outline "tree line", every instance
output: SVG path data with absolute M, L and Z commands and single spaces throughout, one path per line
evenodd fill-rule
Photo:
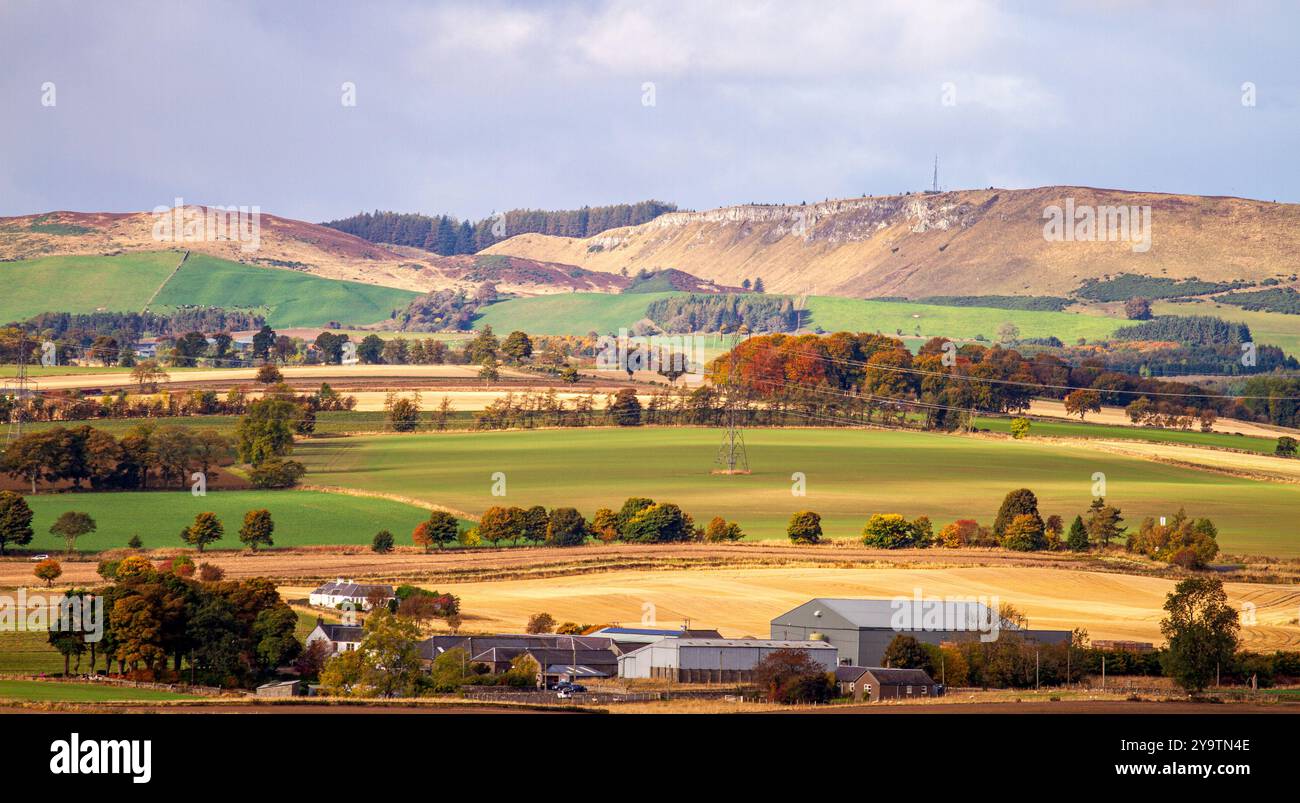
M 577 238 L 590 237 L 610 229 L 641 224 L 678 208 L 673 204 L 650 200 L 636 203 L 582 208 L 571 210 L 546 210 L 528 209 L 512 210 L 499 216 L 490 216 L 473 222 L 446 215 L 433 216 L 377 210 L 327 222 L 322 224 L 372 242 L 414 247 L 442 255 L 474 254 L 502 240 L 522 233 L 534 233 Z
M 657 299 L 649 304 L 645 315 L 663 330 L 671 332 L 704 332 L 737 331 L 742 325 L 755 332 L 786 332 L 796 330 L 800 324 L 800 316 L 790 297 L 755 294 L 692 294 Z
M 1095 404 L 1125 405 L 1142 397 L 1176 399 L 1182 411 L 1197 417 L 1207 408 L 1217 416 L 1280 423 L 1295 416 L 1295 405 L 1279 398 L 1276 404 L 1262 405 L 1248 399 L 1226 398 L 1195 383 L 1168 381 L 1113 371 L 1094 359 L 1075 366 L 1045 352 L 1027 356 L 1014 349 L 970 343 L 959 346 L 944 338 L 931 338 L 914 357 L 900 340 L 878 334 L 840 332 L 828 336 L 771 334 L 750 337 L 708 365 L 709 376 L 715 386 L 724 387 L 733 373 L 742 395 L 742 416 L 751 423 L 788 420 L 901 423 L 914 416 L 928 429 L 970 428 L 973 413 L 1015 414 L 1026 410 L 1034 397 L 1063 398 L 1076 391 L 1095 393 Z M 1284 379 L 1262 377 L 1248 381 L 1247 388 L 1269 386 L 1270 392 L 1281 396 Z
M 214 579 L 194 579 L 192 562 L 187 559 L 156 566 L 143 556 L 130 556 L 120 561 L 101 564 L 101 574 L 110 584 L 91 590 L 69 590 L 68 596 L 102 596 L 105 608 L 104 632 L 99 642 L 86 642 L 84 632 L 51 630 L 51 642 L 65 657 L 88 655 L 92 669 L 101 658 L 105 671 L 144 681 L 187 681 L 214 686 L 250 688 L 302 655 L 302 646 L 295 634 L 298 616 L 280 597 L 273 582 L 263 578 L 234 581 L 220 580 L 220 571 L 204 574 Z

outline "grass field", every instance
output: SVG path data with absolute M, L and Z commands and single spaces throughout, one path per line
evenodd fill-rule
M 47 494 L 26 497 L 35 515 L 32 527 L 37 535 L 27 549 L 56 554 L 64 549 L 63 541 L 47 532 L 59 515 L 70 510 L 88 513 L 99 524 L 97 532 L 79 538 L 77 546 L 81 552 L 125 547 L 132 534 L 139 534 L 146 548 L 184 547 L 178 533 L 201 512 L 214 511 L 224 524 L 225 537 L 208 548 L 221 549 L 241 549 L 237 534 L 246 510 L 269 508 L 276 526 L 273 538 L 277 547 L 319 544 L 369 544 L 377 530 L 388 529 L 404 543 L 408 543 L 412 529 L 429 514 L 421 508 L 390 500 L 308 491 L 212 491 L 204 497 L 194 497 L 187 491 L 162 491 L 158 492 L 99 492 Z
M 96 702 L 119 701 L 161 701 L 191 699 L 193 695 L 150 689 L 120 687 L 108 684 L 51 682 L 16 680 L 0 680 L 0 699 L 34 702 Z
M 956 339 L 972 339 L 981 334 L 990 341 L 996 340 L 998 327 L 1007 322 L 1016 324 L 1023 338 L 1055 336 L 1069 344 L 1082 337 L 1091 341 L 1105 338 L 1125 322 L 1119 320 L 1067 312 L 1027 311 L 972 307 L 955 307 L 896 302 L 888 302 L 820 296 L 807 298 L 806 307 L 810 315 L 806 326 L 821 328 L 826 331 L 877 331 L 894 336 L 899 329 L 906 335 L 944 336 Z
M 88 313 L 98 311 L 139 311 L 180 262 L 181 254 L 169 251 L 112 256 L 55 256 L 10 262 L 0 262 L 0 281 L 5 289 L 0 295 L 0 322 L 22 320 L 45 311 Z
M 592 293 L 567 293 L 561 294 L 512 299 L 496 303 L 485 308 L 474 324 L 478 330 L 489 324 L 498 333 L 503 334 L 517 329 L 536 334 L 569 335 L 585 335 L 594 330 L 600 334 L 616 333 L 621 328 L 629 329 L 638 321 L 644 318 L 647 307 L 652 301 L 674 295 L 674 293 L 614 294 Z
M 322 278 L 291 270 L 255 267 L 201 254 L 192 254 L 181 269 L 172 275 L 182 256 L 173 250 L 110 256 L 59 256 L 0 263 L 0 277 L 7 291 L 0 298 L 0 322 L 22 320 L 42 312 L 55 311 L 76 313 L 141 311 L 147 303 L 152 311 L 163 312 L 174 306 L 193 305 L 253 310 L 265 315 L 272 327 L 321 326 L 333 321 L 361 325 L 387 319 L 392 310 L 404 307 L 418 293 L 375 285 Z
M 200 254 L 193 254 L 177 274 L 164 285 L 150 308 L 156 310 L 183 305 L 207 305 L 233 309 L 251 309 L 264 313 L 269 324 L 276 327 L 318 326 L 333 321 L 367 325 L 388 318 L 392 310 L 401 308 L 418 293 L 360 283 L 326 279 L 290 270 L 254 267 Z
M 806 299 L 807 325 L 830 331 L 878 331 L 894 336 L 898 330 L 911 337 L 919 329 L 922 336 L 942 335 L 959 339 L 972 339 L 979 334 L 993 340 L 1001 323 L 1012 322 L 1020 328 L 1022 338 L 1056 336 L 1068 343 L 1083 337 L 1091 340 L 1104 338 L 1125 322 L 1111 318 L 1062 312 L 1042 312 L 959 307 L 815 296 Z M 603 334 L 630 327 L 645 316 L 647 305 L 673 293 L 625 294 L 574 293 L 507 300 L 487 307 L 475 324 L 477 328 L 490 324 L 495 331 L 506 332 L 519 328 L 531 333 L 582 335 L 594 330 Z
M 1193 515 L 1211 517 L 1219 527 L 1221 546 L 1230 552 L 1300 555 L 1294 522 L 1300 486 L 1247 480 L 1125 456 L 1043 443 L 992 440 L 900 431 L 750 429 L 745 432 L 752 475 L 728 476 L 709 474 L 722 434 L 717 429 L 596 429 L 337 438 L 303 444 L 294 455 L 307 464 L 313 483 L 391 492 L 477 513 L 494 504 L 574 506 L 588 516 L 601 506 L 617 508 L 627 496 L 639 495 L 679 504 L 702 524 L 716 514 L 738 521 L 751 539 L 782 538 L 791 513 L 805 508 L 821 513 L 826 534 L 837 539 L 857 536 L 870 513 L 887 512 L 928 516 L 939 526 L 958 518 L 975 518 L 990 525 L 1005 492 L 1027 486 L 1037 493 L 1044 516 L 1054 513 L 1070 518 L 1087 510 L 1095 471 L 1106 474 L 1109 500 L 1119 506 L 1132 526 L 1146 516 L 1170 515 L 1183 506 Z M 792 496 L 792 474 L 803 471 L 807 481 L 807 498 Z M 491 496 L 493 472 L 505 472 L 508 496 Z
M 43 632 L 0 630 L 0 674 L 22 674 L 29 675 L 40 674 L 63 673 L 63 658 L 48 642 L 47 633 Z M 86 665 L 86 657 L 83 657 L 83 670 Z

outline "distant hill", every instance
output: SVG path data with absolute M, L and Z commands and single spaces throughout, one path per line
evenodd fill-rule
M 262 213 L 255 250 L 234 239 L 207 239 L 181 242 L 161 241 L 155 238 L 156 217 L 151 213 L 89 213 L 64 211 L 0 219 L 0 262 L 51 256 L 111 256 L 178 249 L 257 267 L 292 271 L 329 279 L 359 282 L 421 293 L 439 289 L 473 289 L 484 282 L 494 282 L 500 292 L 526 295 L 576 291 L 617 292 L 629 282 L 622 276 L 517 257 L 488 255 L 442 256 L 420 249 L 378 245 L 332 228 Z M 201 214 L 207 207 L 187 206 L 186 213 Z
M 1213 282 L 1260 281 L 1273 278 L 1294 284 L 1300 250 L 1300 205 L 1221 197 L 1179 195 L 1074 187 L 1046 187 L 1023 190 L 972 190 L 837 200 L 805 205 L 741 205 L 700 212 L 670 212 L 648 222 L 583 238 L 523 234 L 493 245 L 484 252 L 569 264 L 612 273 L 672 267 L 721 284 L 737 285 L 746 278 L 762 278 L 769 292 L 864 297 L 995 295 L 1068 296 L 1087 281 L 1126 273 Z M 1150 249 L 1139 253 L 1129 241 L 1049 241 L 1044 235 L 1044 209 L 1065 206 L 1071 200 L 1075 208 L 1112 206 L 1151 207 Z
M 322 326 L 334 321 L 358 326 L 386 321 L 418 294 L 409 291 L 370 284 L 329 279 L 296 271 L 262 268 L 193 252 L 182 264 L 182 251 L 123 253 L 116 256 L 54 256 L 0 263 L 0 281 L 7 291 L 0 294 L 0 324 L 25 320 L 44 312 L 86 313 L 151 311 L 161 313 L 188 307 L 216 307 L 229 311 L 244 311 L 263 316 L 273 327 Z

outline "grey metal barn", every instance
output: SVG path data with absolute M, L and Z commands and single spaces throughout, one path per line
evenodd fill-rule
M 833 672 L 836 664 L 836 649 L 827 643 L 799 640 L 666 638 L 618 657 L 619 676 L 623 678 L 655 678 L 682 682 L 721 683 L 750 681 L 755 666 L 768 655 L 779 650 L 802 650 L 829 672 Z
M 915 600 L 817 598 L 773 619 L 770 634 L 773 639 L 825 641 L 838 649 L 838 664 L 868 667 L 882 666 L 886 647 L 898 634 L 905 633 L 924 643 L 937 644 L 981 638 L 980 624 L 997 620 L 999 634 L 1004 631 L 1033 642 L 1051 644 L 1067 642 L 1072 634 L 1068 631 L 1020 629 L 1010 623 L 999 621 L 997 613 L 978 601 L 923 601 L 920 606 L 943 606 L 924 608 L 924 614 L 899 607 L 917 605 Z M 931 614 L 946 624 L 938 628 L 932 627 Z

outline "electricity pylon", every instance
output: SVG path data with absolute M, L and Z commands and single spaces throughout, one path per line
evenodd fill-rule
M 747 453 L 742 432 L 739 427 L 740 414 L 738 408 L 740 400 L 739 385 L 736 376 L 736 352 L 741 326 L 733 336 L 730 352 L 727 380 L 723 388 L 724 398 L 724 419 L 726 430 L 714 463 L 721 467 L 714 473 L 736 474 L 749 473 Z
M 25 401 L 29 394 L 29 383 L 27 371 L 27 350 L 25 336 L 20 334 L 17 344 L 17 364 L 16 375 L 12 384 L 6 387 L 3 394 L 12 398 L 13 408 L 10 412 L 6 435 L 6 446 L 23 435 L 23 418 Z

